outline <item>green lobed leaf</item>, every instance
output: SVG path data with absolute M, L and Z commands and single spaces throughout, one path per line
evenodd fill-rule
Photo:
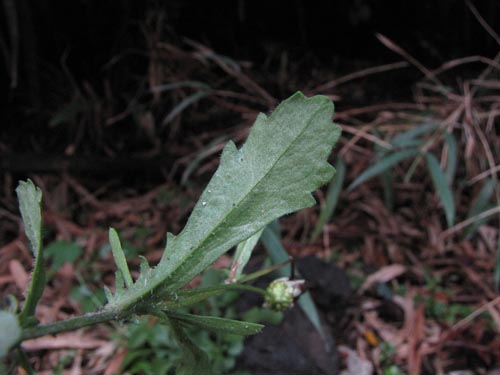
M 302 93 L 297 93 L 278 106 L 271 116 L 259 115 L 244 145 L 238 150 L 233 142 L 229 142 L 222 153 L 220 165 L 195 207 L 183 231 L 177 236 L 167 234 L 167 246 L 159 264 L 154 270 L 153 275 L 142 283 L 137 282 L 124 293 L 116 296 L 108 305 L 108 309 L 129 307 L 139 300 L 154 297 L 159 290 L 167 294 L 178 290 L 225 252 L 252 235 L 280 216 L 311 206 L 316 202 L 311 193 L 331 179 L 335 169 L 326 162 L 332 148 L 340 136 L 340 128 L 332 123 L 333 103 L 325 96 L 306 98 Z
M 41 231 L 42 220 L 41 215 L 41 207 L 42 193 L 40 189 L 34 185 L 30 179 L 25 182 L 20 180 L 19 186 L 15 189 L 18 196 L 20 210 L 23 220 L 26 235 L 30 243 L 32 251 L 35 257 L 35 260 L 30 282 L 26 294 L 26 299 L 22 310 L 19 316 L 19 320 L 22 327 L 30 326 L 37 323 L 34 317 L 36 306 L 43 293 L 45 282 L 45 273 L 43 252 L 42 248 Z
M 223 334 L 229 334 L 242 335 L 244 336 L 256 334 L 260 332 L 264 326 L 260 324 L 240 321 L 212 316 L 202 316 L 175 312 L 165 311 L 165 313 L 169 318 L 177 321 L 182 324 L 193 325 L 212 332 Z
M 18 321 L 15 315 L 10 312 L 6 311 L 0 311 L 0 358 L 3 358 L 9 351 L 12 346 L 17 342 L 21 335 L 21 329 L 19 325 Z
M 439 196 L 444 209 L 447 223 L 450 228 L 453 225 L 455 217 L 455 206 L 452 192 L 449 185 L 448 181 L 445 175 L 440 166 L 439 162 L 435 156 L 430 153 L 426 153 L 425 158 L 434 186 Z
M 414 156 L 418 153 L 418 149 L 414 148 L 404 150 L 395 152 L 378 160 L 374 165 L 368 168 L 359 175 L 351 184 L 348 188 L 348 191 L 352 190 L 366 181 L 380 174 L 402 161 L 410 157 Z

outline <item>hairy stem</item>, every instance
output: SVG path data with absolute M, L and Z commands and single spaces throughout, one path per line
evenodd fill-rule
M 127 318 L 135 312 L 129 311 L 97 311 L 99 312 L 90 313 L 65 320 L 44 324 L 23 330 L 19 342 L 47 335 L 53 335 L 61 332 L 75 330 L 87 326 L 114 320 L 121 320 Z

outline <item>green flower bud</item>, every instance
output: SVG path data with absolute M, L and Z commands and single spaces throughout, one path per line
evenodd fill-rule
M 305 280 L 290 280 L 286 277 L 274 280 L 270 283 L 266 291 L 264 307 L 277 311 L 283 312 L 292 307 L 293 305 L 294 298 L 299 296 L 302 292 Z

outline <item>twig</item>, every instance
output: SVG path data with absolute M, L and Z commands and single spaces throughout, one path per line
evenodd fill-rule
M 500 165 L 496 165 L 496 166 L 485 171 L 475 176 L 468 181 L 467 180 L 467 185 L 471 185 L 489 176 L 498 172 L 500 172 Z
M 494 38 L 496 42 L 500 45 L 500 37 L 489 25 L 480 14 L 477 9 L 470 1 L 471 0 L 467 0 L 466 3 L 469 8 L 478 21 L 489 34 Z
M 455 324 L 451 327 L 451 330 L 456 330 L 462 327 L 468 323 L 479 315 L 485 311 L 490 307 L 492 307 L 496 305 L 500 302 L 500 296 L 499 296 L 487 303 L 486 303 L 466 317 L 461 320 Z
M 405 68 L 409 66 L 408 62 L 403 61 L 374 67 L 372 67 L 355 72 L 351 73 L 339 78 L 318 86 L 310 91 L 312 93 L 316 93 L 328 90 L 334 87 L 352 80 L 363 77 L 397 69 Z
M 476 221 L 481 220 L 487 217 L 495 214 L 500 213 L 500 205 L 492 208 L 470 218 L 463 221 L 444 231 L 440 235 L 441 239 L 444 239 L 468 226 Z
M 445 93 L 444 86 L 442 82 L 428 69 L 421 63 L 406 51 L 397 45 L 391 40 L 385 36 L 377 32 L 376 36 L 380 41 L 383 44 L 388 48 L 407 59 L 407 60 L 421 71 L 428 79 L 432 81 L 439 86 L 443 88 L 443 92 Z
M 393 148 L 393 146 L 389 143 L 376 137 L 376 136 L 370 134 L 363 130 L 350 126 L 343 124 L 336 123 L 342 127 L 343 131 L 354 135 L 358 137 L 358 138 L 362 138 L 367 140 L 384 148 L 389 150 Z

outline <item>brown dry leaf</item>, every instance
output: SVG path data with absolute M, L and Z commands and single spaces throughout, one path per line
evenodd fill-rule
M 421 367 L 423 354 L 421 348 L 424 338 L 425 334 L 424 330 L 425 324 L 424 305 L 419 305 L 415 310 L 411 322 L 411 328 L 409 338 L 408 357 L 409 369 L 409 373 L 417 375 L 420 374 Z
M 379 318 L 376 311 L 366 311 L 363 316 L 368 327 L 364 327 L 364 329 L 362 325 L 359 325 L 358 331 L 363 332 L 367 330 L 369 326 L 370 327 L 377 331 L 382 340 L 400 348 L 403 343 L 404 343 L 406 336 L 402 330 L 397 328 L 395 325 L 385 322 Z
M 489 304 L 488 303 L 487 308 L 492 318 L 495 323 L 496 329 L 499 333 L 500 331 L 500 314 L 496 307 L 496 306 Z
M 73 332 L 61 334 L 55 337 L 47 336 L 25 341 L 21 344 L 26 351 L 33 351 L 51 349 L 65 349 L 69 348 L 74 349 L 91 349 L 98 348 L 106 344 L 107 341 L 95 339 Z
M 121 365 L 127 353 L 127 349 L 120 349 L 112 358 L 109 363 L 104 372 L 104 375 L 108 375 L 115 374 L 119 373 Z
M 83 374 L 82 367 L 82 363 L 83 351 L 80 349 L 79 349 L 76 354 L 73 360 L 73 364 L 70 372 L 69 375 L 81 375 Z
M 373 274 L 368 277 L 365 281 L 360 290 L 360 294 L 361 293 L 368 289 L 376 283 L 382 283 L 387 282 L 401 275 L 406 271 L 406 267 L 402 265 L 398 264 L 393 265 L 385 266 Z
M 5 284 L 6 284 L 10 283 L 14 281 L 14 278 L 10 275 L 6 275 L 4 276 L 0 276 L 0 285 Z
M 9 270 L 18 288 L 23 291 L 27 288 L 29 281 L 29 275 L 26 271 L 21 263 L 16 259 L 12 259 L 9 263 Z

